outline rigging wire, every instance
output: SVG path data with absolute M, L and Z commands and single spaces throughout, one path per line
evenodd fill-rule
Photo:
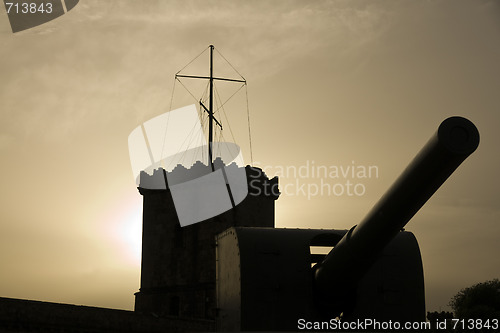
M 217 52 L 231 67 L 245 82 L 233 95 L 237 93 L 244 85 L 245 87 L 246 100 L 247 110 L 247 117 L 248 127 L 249 137 L 250 155 L 251 163 L 253 166 L 253 153 L 251 135 L 250 119 L 250 115 L 248 97 L 248 89 L 247 85 L 246 80 L 232 64 L 219 52 L 217 48 L 214 48 Z M 224 104 L 228 102 L 226 100 L 226 102 Z
M 247 85 L 245 85 L 246 87 L 245 91 L 246 93 L 246 97 L 247 113 L 248 131 L 249 138 L 250 154 L 251 161 L 251 165 L 253 165 L 253 153 L 251 135 L 250 116 L 249 104 L 248 97 L 248 89 Z
M 228 156 L 230 156 L 234 159 L 230 161 L 226 161 L 226 166 L 230 165 L 230 163 L 228 162 L 234 163 L 239 166 L 237 157 L 238 157 L 239 154 L 237 154 L 238 150 L 237 150 L 234 152 L 232 152 L 230 146 L 226 144 L 222 147 L 221 148 L 221 156 L 222 154 L 222 148 L 226 148 L 227 152 L 228 152 Z M 221 132 L 222 139 L 225 141 L 223 142 L 228 142 L 224 139 L 224 135 Z M 243 167 L 244 167 L 244 165 L 240 165 Z
M 169 110 L 170 112 L 172 109 L 173 101 L 175 89 L 176 81 L 177 81 L 175 77 L 174 76 L 174 80 L 172 92 L 170 101 Z
M 198 124 L 193 124 L 192 128 L 191 129 L 184 139 L 184 140 L 181 145 L 180 144 L 178 151 L 172 156 L 177 156 L 181 152 L 181 148 L 183 147 L 187 140 L 190 140 L 186 143 L 188 143 L 188 148 L 193 141 L 194 140 L 194 136 L 193 133 Z M 177 164 L 181 164 L 185 159 L 186 154 L 189 149 L 184 149 L 186 150 L 183 150 L 181 155 L 179 159 L 178 160 L 179 163 Z M 172 164 L 173 160 L 171 160 L 169 165 L 166 167 L 169 168 Z
M 246 81 L 246 80 L 234 67 L 218 50 L 218 49 L 214 47 L 214 48 L 217 52 L 231 67 L 242 79 Z
M 197 56 L 193 59 L 181 69 L 174 75 L 176 75 L 180 73 L 182 71 L 192 63 L 204 53 L 209 49 L 209 47 L 204 50 Z
M 208 97 L 207 96 L 207 95 L 209 91 L 209 81 L 207 81 L 207 83 L 204 89 L 203 95 L 201 96 L 200 100 L 206 101 Z
M 166 142 L 166 138 L 168 127 L 169 120 L 170 116 L 170 113 L 167 113 L 167 120 L 163 139 L 162 148 L 160 156 L 160 163 L 163 167 L 165 171 L 166 168 L 163 162 L 164 152 Z M 176 84 L 175 86 L 176 79 L 174 77 L 174 80 L 171 97 L 170 101 L 169 110 L 170 112 L 172 109 L 172 107 L 175 89 Z
M 189 138 L 188 144 L 188 148 L 190 146 L 194 139 L 193 133 L 195 128 L 196 128 L 197 124 L 193 124 L 193 126 L 184 140 L 180 146 L 181 147 L 185 144 Z M 174 94 L 175 90 L 175 82 L 178 81 L 192 97 L 196 100 L 194 96 L 177 77 L 174 80 L 174 87 L 172 93 L 171 101 L 170 106 L 170 110 L 172 109 L 173 99 Z M 166 141 L 166 135 L 168 128 L 168 117 L 167 119 L 167 126 L 164 137 L 162 151 L 162 164 L 163 160 L 164 149 Z M 185 150 L 177 161 L 182 163 L 185 161 L 185 157 L 187 150 Z M 203 160 L 204 151 L 202 147 L 197 147 L 195 153 L 194 151 L 193 158 L 197 155 L 198 149 L 201 149 L 202 154 L 201 155 L 201 159 Z M 173 164 L 174 160 L 171 160 L 169 164 L 164 168 L 167 169 Z M 181 148 L 173 155 L 174 156 L 179 154 Z
M 226 103 L 222 104 L 217 110 L 222 109 L 224 115 L 227 121 L 227 128 L 228 126 L 234 143 L 236 143 L 236 140 L 232 131 L 232 129 L 229 122 L 229 118 L 228 118 L 226 113 L 225 112 L 225 108 L 222 106 Z M 221 99 L 218 90 L 215 88 L 214 90 L 217 97 L 221 102 Z
M 170 113 L 167 113 L 167 119 L 166 126 L 163 139 L 161 155 L 160 156 L 161 164 L 165 170 L 172 166 L 173 160 L 170 161 L 168 165 L 164 165 L 164 158 L 166 139 L 168 128 Z M 175 87 L 176 81 L 180 81 L 179 82 L 186 90 L 196 100 L 194 96 L 185 86 L 178 78 L 174 78 L 174 82 L 172 92 L 170 104 L 169 109 L 172 110 L 173 100 L 175 91 Z M 182 147 L 186 142 L 189 138 L 188 144 L 188 148 L 193 141 L 194 137 L 193 133 L 196 126 L 196 124 L 194 124 L 187 136 L 185 138 L 180 147 Z M 183 163 L 186 155 L 186 150 L 181 155 L 179 162 Z M 180 148 L 179 149 L 174 156 L 179 154 Z M 196 154 L 192 155 L 195 156 Z M 203 159 L 203 153 L 202 156 Z
M 180 83 L 193 98 L 195 101 L 199 101 L 198 100 L 191 92 L 182 82 L 183 81 L 178 80 L 180 79 L 176 77 L 175 79 Z
M 230 99 L 232 99 L 232 97 L 236 95 L 246 84 L 246 82 L 245 82 L 223 103 L 222 102 L 222 99 L 221 102 L 222 104 L 220 106 L 219 108 L 221 108 L 228 102 L 229 102 Z M 219 109 L 214 110 L 216 111 Z
M 234 162 L 238 165 L 237 156 L 238 158 L 237 152 L 233 152 L 228 141 L 224 138 L 224 132 L 220 130 L 219 135 L 219 143 L 224 143 L 220 145 L 219 144 L 220 155 L 222 158 L 223 149 L 225 148 L 227 150 L 228 154 L 227 156 L 229 156 L 234 159 L 228 161 L 224 161 L 227 166 L 230 162 Z M 233 143 L 237 144 L 237 141 L 230 125 L 229 119 L 227 115 L 223 106 L 225 103 L 218 108 L 222 110 L 225 117 L 227 126 L 229 129 L 233 142 Z M 222 100 L 217 89 L 215 89 L 216 97 L 220 100 L 218 101 L 222 102 Z

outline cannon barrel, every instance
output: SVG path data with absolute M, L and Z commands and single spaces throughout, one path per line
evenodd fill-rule
M 464 118 L 455 116 L 443 121 L 436 132 L 385 194 L 360 223 L 349 230 L 324 259 L 313 268 L 315 295 L 321 307 L 329 309 L 330 315 L 333 310 L 337 315 L 346 310 L 346 305 L 352 297 L 358 282 L 369 269 L 377 257 L 386 246 L 465 159 L 476 150 L 479 143 L 479 132 L 473 123 Z

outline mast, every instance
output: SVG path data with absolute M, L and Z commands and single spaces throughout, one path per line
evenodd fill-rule
M 214 46 L 210 45 L 210 66 L 209 89 L 209 112 L 208 110 L 209 118 L 209 128 L 208 149 L 208 153 L 210 164 L 212 171 L 216 171 L 214 169 L 212 154 L 213 132 L 213 118 L 214 120 L 213 111 L 213 56 L 213 52 Z
M 182 75 L 178 72 L 175 76 L 176 81 L 180 78 L 207 79 L 209 80 L 209 103 L 208 108 L 203 104 L 201 100 L 199 102 L 200 106 L 208 113 L 209 119 L 208 149 L 209 162 L 211 167 L 212 171 L 214 171 L 213 158 L 213 125 L 214 121 L 222 130 L 222 125 L 214 116 L 213 102 L 214 96 L 214 81 L 216 80 L 223 81 L 238 82 L 246 84 L 246 80 L 242 77 L 242 80 L 238 79 L 222 78 L 218 77 L 214 77 L 213 72 L 213 56 L 214 46 L 209 44 L 210 54 L 210 69 L 209 76 Z

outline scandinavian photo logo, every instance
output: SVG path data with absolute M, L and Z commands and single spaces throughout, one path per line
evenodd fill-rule
M 248 188 L 246 172 L 240 147 L 234 143 L 226 142 L 211 143 L 210 147 L 206 144 L 204 133 L 194 104 L 162 114 L 149 120 L 132 131 L 128 139 L 129 154 L 135 181 L 140 188 L 155 190 L 170 190 L 181 227 L 197 223 L 225 212 L 242 202 L 248 194 Z
M 305 197 L 309 200 L 314 197 L 321 196 L 334 196 L 338 197 L 342 196 L 359 197 L 365 195 L 366 191 L 366 181 L 372 179 L 378 179 L 379 175 L 379 168 L 375 165 L 365 165 L 359 164 L 352 160 L 350 164 L 334 165 L 322 165 L 316 164 L 314 160 L 310 161 L 308 160 L 299 166 L 293 165 L 282 166 L 278 165 L 273 166 L 269 165 L 260 167 L 267 174 L 271 174 L 280 178 L 281 184 L 281 191 L 286 196 L 301 196 Z M 280 194 L 278 193 L 272 193 L 273 189 L 262 189 L 255 188 L 258 194 L 262 191 L 272 191 L 268 194 Z M 253 189 L 251 180 L 249 186 Z

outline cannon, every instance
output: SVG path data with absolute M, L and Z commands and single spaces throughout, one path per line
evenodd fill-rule
M 462 117 L 452 117 L 443 121 L 436 132 L 386 193 L 361 222 L 349 230 L 252 228 L 232 227 L 216 236 L 216 330 L 225 331 L 293 330 L 310 329 L 336 329 L 334 319 L 347 321 L 356 319 L 387 320 L 402 322 L 425 321 L 425 299 L 422 263 L 418 244 L 413 234 L 403 230 L 405 225 L 466 158 L 475 151 L 479 143 L 479 132 L 472 122 Z M 333 248 L 325 257 L 310 252 L 313 246 L 328 246 Z

